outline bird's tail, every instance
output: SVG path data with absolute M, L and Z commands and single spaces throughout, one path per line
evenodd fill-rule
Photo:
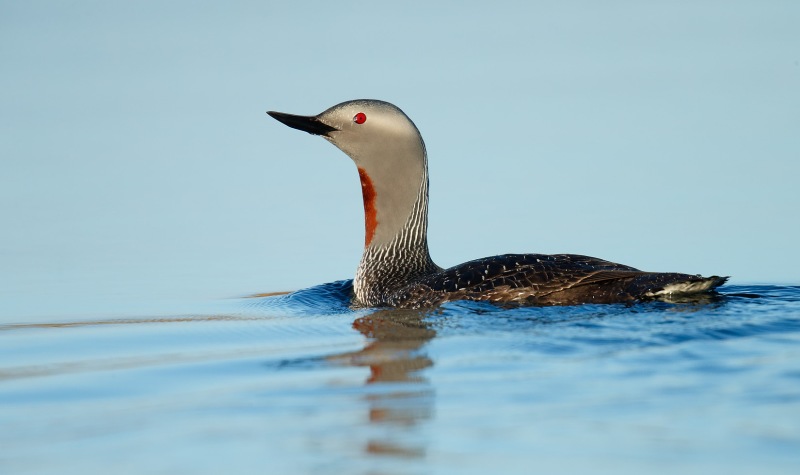
M 649 292 L 649 297 L 656 297 L 678 295 L 686 295 L 710 292 L 722 285 L 730 278 L 727 276 L 722 277 L 718 276 L 703 277 L 698 275 L 696 276 L 690 276 L 686 279 L 679 281 L 670 282 L 658 290 Z

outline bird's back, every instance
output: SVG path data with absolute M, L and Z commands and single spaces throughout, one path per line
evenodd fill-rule
M 387 305 L 416 308 L 434 305 L 453 300 L 469 300 L 536 305 L 566 305 L 588 303 L 606 303 L 629 302 L 652 298 L 667 294 L 706 292 L 724 283 L 728 279 L 715 276 L 707 278 L 689 274 L 644 272 L 635 268 L 587 256 L 567 254 L 546 255 L 540 254 L 508 254 L 470 261 L 422 278 L 392 293 L 387 299 Z

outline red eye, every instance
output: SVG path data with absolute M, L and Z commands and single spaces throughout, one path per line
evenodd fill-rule
M 362 113 L 364 112 L 359 112 L 353 117 L 353 121 L 357 124 L 364 124 L 367 119 L 366 114 Z

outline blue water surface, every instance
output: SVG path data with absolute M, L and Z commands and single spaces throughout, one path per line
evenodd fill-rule
M 431 310 L 350 309 L 351 281 L 340 281 L 289 294 L 221 301 L 191 314 L 157 317 L 0 325 L 0 473 L 366 473 L 797 473 L 800 468 L 800 286 L 724 286 L 721 297 L 673 303 L 505 308 L 483 303 L 453 302 Z

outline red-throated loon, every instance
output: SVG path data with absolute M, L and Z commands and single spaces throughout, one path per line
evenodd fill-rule
M 355 100 L 338 104 L 315 116 L 302 116 L 270 111 L 269 115 L 290 127 L 323 137 L 348 155 L 356 163 L 361 183 L 365 215 L 365 247 L 354 281 L 355 304 L 369 307 L 386 306 L 414 308 L 433 306 L 451 300 L 470 300 L 541 305 L 561 305 L 628 302 L 667 295 L 709 292 L 726 282 L 726 277 L 646 272 L 627 266 L 587 256 L 577 255 L 508 254 L 470 261 L 444 270 L 431 261 L 427 242 L 428 190 L 427 154 L 421 135 L 413 122 L 398 108 L 390 103 L 374 100 Z

